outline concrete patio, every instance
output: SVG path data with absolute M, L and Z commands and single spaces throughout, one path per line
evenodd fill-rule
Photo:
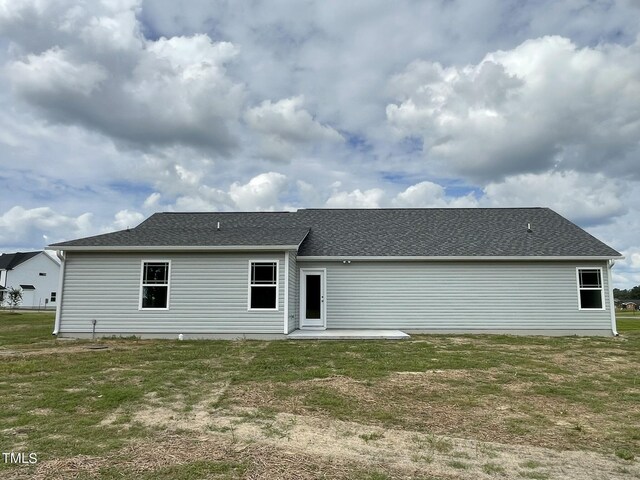
M 361 329 L 327 329 L 325 330 L 296 330 L 287 335 L 287 338 L 297 340 L 387 340 L 400 340 L 409 338 L 411 336 L 399 330 Z

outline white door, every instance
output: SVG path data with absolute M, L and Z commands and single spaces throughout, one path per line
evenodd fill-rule
M 325 269 L 301 269 L 300 282 L 300 329 L 326 329 L 326 314 L 325 291 Z
M 29 289 L 22 289 L 22 301 L 20 302 L 20 306 L 25 307 L 30 307 L 37 306 L 37 303 L 35 299 L 35 290 Z

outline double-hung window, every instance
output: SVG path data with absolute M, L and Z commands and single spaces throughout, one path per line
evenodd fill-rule
M 278 261 L 250 261 L 249 266 L 249 310 L 278 310 L 277 304 L 278 288 Z
M 169 291 L 170 265 L 170 261 L 143 261 L 142 266 L 140 300 L 139 309 L 168 309 L 169 303 Z
M 602 278 L 602 269 L 598 268 L 577 268 L 577 275 L 579 299 L 579 309 L 583 310 L 604 309 L 604 302 Z

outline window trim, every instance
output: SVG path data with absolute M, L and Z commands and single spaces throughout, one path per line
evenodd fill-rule
M 247 282 L 248 286 L 247 301 L 247 311 L 256 312 L 279 312 L 279 283 L 280 285 L 279 276 L 280 274 L 279 259 L 248 259 L 248 271 Z M 275 308 L 251 308 L 251 295 L 252 287 L 274 287 L 271 284 L 267 285 L 263 284 L 251 285 L 251 268 L 253 263 L 275 263 L 276 267 L 275 283 L 276 291 L 275 295 L 276 297 Z
M 138 311 L 166 311 L 170 309 L 170 301 L 171 279 L 171 260 L 167 259 L 141 259 L 140 274 L 139 298 Z M 167 282 L 167 306 L 163 308 L 143 308 L 143 303 L 144 273 L 144 267 L 145 263 L 168 263 Z M 164 286 L 164 284 L 153 284 L 153 285 L 158 286 Z M 152 284 L 147 284 L 148 287 Z
M 576 283 L 577 293 L 578 311 L 602 311 L 606 310 L 606 307 L 604 293 L 605 287 L 604 278 L 603 274 L 602 267 L 585 266 L 580 267 L 576 267 Z M 581 297 L 580 292 L 583 290 L 600 290 L 601 296 L 601 308 L 583 308 L 581 304 Z M 580 270 L 598 270 L 600 274 L 601 288 L 587 287 L 580 287 Z

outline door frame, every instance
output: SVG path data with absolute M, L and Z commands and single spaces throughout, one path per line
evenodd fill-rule
M 302 330 L 325 330 L 327 323 L 326 306 L 327 302 L 326 283 L 326 268 L 300 268 L 299 283 L 299 300 L 300 315 L 299 320 L 299 328 Z M 306 284 L 305 280 L 307 273 L 314 274 L 320 274 L 321 279 L 320 283 L 321 287 L 321 313 L 321 325 L 308 326 L 303 324 L 306 318 Z

